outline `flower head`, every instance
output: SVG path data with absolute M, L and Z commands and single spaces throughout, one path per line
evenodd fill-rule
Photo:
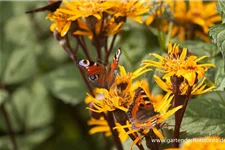
M 136 144 L 141 143 L 142 139 L 147 136 L 148 136 L 149 133 L 153 131 L 156 136 L 161 139 L 165 138 L 159 130 L 163 125 L 165 120 L 166 120 L 177 111 L 183 107 L 179 106 L 169 110 L 173 97 L 174 96 L 169 93 L 167 93 L 163 98 L 161 95 L 156 97 L 150 94 L 148 87 L 147 81 L 143 81 L 139 84 L 139 88 L 137 88 L 136 92 L 133 102 L 130 106 L 128 113 L 127 111 L 129 118 L 130 122 L 123 126 L 117 127 L 116 128 L 116 129 L 125 128 L 133 128 L 125 134 L 131 134 L 140 132 L 141 134 L 137 136 L 133 143 L 131 147 Z M 143 101 L 140 100 L 142 99 Z
M 147 114 L 143 114 L 140 119 L 138 116 L 132 116 L 131 122 L 133 125 L 134 129 L 150 129 L 154 128 L 155 132 L 157 130 L 156 126 L 159 125 L 167 119 L 178 110 L 182 108 L 182 106 L 179 106 L 169 110 L 171 104 L 169 103 L 172 101 L 173 97 L 174 96 L 170 94 L 172 93 L 167 93 L 164 97 L 160 96 L 157 98 L 151 95 L 149 91 L 147 82 L 143 81 L 140 85 L 140 88 L 144 90 L 142 91 L 137 91 L 140 92 L 140 96 L 141 97 L 137 97 L 137 99 L 142 98 L 145 102 L 145 103 L 143 107 L 147 107 L 143 110 L 138 108 L 132 108 L 134 109 L 138 109 L 136 112 L 136 114 L 141 114 L 141 111 L 145 112 Z M 151 112 L 151 117 L 144 119 L 142 119 L 146 117 L 144 116 L 148 116 L 148 112 L 150 114 L 151 111 L 157 112 L 153 115 Z M 153 108 L 152 108 L 146 105 L 150 103 L 151 105 L 152 103 Z M 134 99 L 134 105 L 136 102 L 140 102 L 140 100 L 138 100 Z M 156 134 L 160 137 L 162 138 L 164 136 L 159 135 L 158 131 Z M 141 108 L 143 106 L 135 105 Z M 132 121 L 136 121 L 137 124 L 135 126 L 135 122 Z M 136 93 L 136 95 L 139 94 L 139 93 Z
M 198 37 L 205 41 L 209 41 L 207 35 L 209 27 L 213 26 L 215 23 L 221 21 L 221 18 L 216 9 L 216 1 L 204 3 L 202 0 L 194 1 L 190 0 L 187 4 L 184 0 L 174 1 L 170 0 L 166 0 L 164 3 L 164 7 L 166 4 L 170 6 L 170 10 L 173 16 L 173 22 L 174 22 L 171 34 L 172 37 L 176 35 L 177 35 L 178 39 L 181 40 L 189 40 Z M 169 28 L 168 21 L 165 19 L 160 20 L 162 21 L 161 25 L 163 25 L 163 30 L 167 32 Z M 152 14 L 146 19 L 146 24 L 149 25 L 155 18 L 154 14 Z M 161 11 L 160 16 L 164 10 L 165 9 L 161 9 Z
M 131 19 L 137 22 L 142 23 L 142 17 L 141 15 L 149 11 L 149 9 L 150 3 L 146 0 L 142 0 L 132 1 L 126 0 L 122 0 L 120 1 L 115 1 L 112 3 L 113 7 L 107 11 L 108 13 L 112 14 L 116 17 L 126 17 Z
M 81 0 L 75 0 L 77 1 L 73 1 L 67 2 L 69 1 L 63 1 L 63 2 L 66 7 L 64 8 L 60 8 L 59 11 L 66 14 L 70 15 L 71 16 L 67 19 L 74 21 L 81 17 L 85 18 L 91 16 L 93 16 L 99 19 L 102 17 L 102 12 L 106 10 L 111 7 L 109 1 L 105 1 Z
M 208 56 L 203 56 L 199 58 L 195 56 L 188 56 L 187 53 L 187 48 L 183 48 L 182 52 L 179 50 L 179 46 L 175 44 L 173 45 L 170 43 L 168 47 L 168 56 L 164 57 L 161 56 L 157 54 L 150 54 L 159 59 L 159 62 L 151 60 L 144 60 L 142 64 L 143 64 L 143 68 L 144 67 L 150 66 L 159 68 L 162 73 L 164 73 L 163 79 L 174 76 L 178 77 L 182 77 L 187 81 L 190 86 L 192 86 L 195 84 L 196 80 L 201 78 L 204 76 L 205 72 L 208 68 L 209 67 L 215 67 L 215 65 L 213 64 L 198 64 L 199 61 L 207 57 Z
M 90 94 L 86 99 L 87 99 L 90 101 L 94 102 L 93 105 L 96 109 L 97 110 L 94 110 L 90 108 L 89 109 L 96 112 L 102 112 L 113 111 L 117 109 L 119 109 L 125 112 L 127 112 L 129 106 L 132 102 L 132 99 L 134 95 L 134 91 L 138 85 L 137 83 L 135 84 L 132 83 L 132 81 L 135 77 L 136 78 L 146 72 L 151 70 L 152 69 L 141 68 L 132 73 L 127 73 L 123 66 L 119 66 L 120 70 L 120 74 L 116 76 L 116 78 L 114 82 L 111 86 L 109 90 L 102 88 L 97 88 L 96 91 L 99 94 L 101 94 L 101 99 L 96 99 L 96 97 L 92 97 Z
M 221 17 L 218 14 L 216 8 L 216 1 L 205 3 L 204 4 L 202 0 L 198 1 L 189 1 L 189 6 L 183 1 L 176 1 L 172 6 L 170 1 L 170 4 L 172 8 L 178 6 L 182 8 L 181 11 L 178 9 L 174 9 L 174 18 L 178 23 L 179 24 L 174 26 L 172 32 L 172 36 L 176 34 L 178 34 L 178 38 L 181 40 L 189 39 L 193 39 L 193 37 L 198 37 L 205 41 L 209 41 L 208 37 L 206 36 L 208 32 L 209 27 L 213 26 L 215 23 L 221 21 Z
M 173 86 L 173 85 L 170 78 L 169 77 L 165 78 L 164 77 L 164 81 L 159 77 L 156 75 L 154 75 L 154 79 L 156 83 L 157 83 L 160 88 L 167 92 L 175 93 Z M 195 83 L 193 86 L 193 88 L 191 92 L 191 95 L 197 95 L 206 93 L 210 91 L 215 88 L 215 86 L 211 86 L 206 88 L 207 85 L 205 84 L 203 84 L 206 78 L 202 78 L 204 79 L 199 83 Z M 180 83 L 179 90 L 179 95 L 185 95 L 187 94 L 188 86 L 189 86 L 187 82 L 185 81 L 184 81 Z
M 57 10 L 57 11 L 48 14 L 47 19 L 49 19 L 53 22 L 54 22 L 50 27 L 50 29 L 53 33 L 54 30 L 58 31 L 61 35 L 62 37 L 65 36 L 65 35 L 68 31 L 71 25 L 71 21 L 70 21 L 67 19 L 71 16 L 70 15 L 62 13 L 61 12 Z
M 104 133 L 105 136 L 111 136 L 111 134 L 112 134 L 109 126 L 107 121 L 102 117 L 99 119 L 95 119 L 91 118 L 88 122 L 88 125 L 93 127 L 89 130 L 89 134 L 102 133 Z M 127 134 L 123 134 L 126 132 L 122 129 L 119 129 L 118 131 L 120 139 L 122 142 L 125 141 L 128 137 L 128 135 Z M 117 127 L 122 126 L 118 123 L 116 123 L 116 125 Z

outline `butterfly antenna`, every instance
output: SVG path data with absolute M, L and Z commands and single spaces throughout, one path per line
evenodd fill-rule
M 33 13 L 47 11 L 53 12 L 57 10 L 59 8 L 62 1 L 60 0 L 58 1 L 52 2 L 52 3 L 42 7 L 27 11 L 24 13 Z
M 96 62 L 101 62 L 99 63 L 105 66 L 107 65 L 105 62 L 97 57 L 94 58 L 98 61 Z

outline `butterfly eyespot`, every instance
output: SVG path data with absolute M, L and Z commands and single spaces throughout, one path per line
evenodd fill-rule
M 82 59 L 82 61 L 81 59 L 78 63 L 80 66 L 87 67 L 90 65 L 90 61 Z
M 97 80 L 99 76 L 97 75 L 92 75 L 94 76 L 89 76 L 88 79 L 93 82 Z

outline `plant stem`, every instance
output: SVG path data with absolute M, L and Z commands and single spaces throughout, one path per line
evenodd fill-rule
M 108 37 L 106 37 L 108 36 L 104 37 L 104 46 L 105 56 L 105 58 L 108 51 Z
M 93 95 L 92 88 L 87 80 L 87 79 L 82 70 L 79 66 L 78 68 L 77 61 L 78 61 L 76 55 L 76 54 L 78 50 L 78 45 L 77 46 L 75 50 L 75 55 L 69 41 L 68 37 L 68 33 L 67 35 L 64 35 L 66 36 L 62 38 L 58 32 L 56 30 L 54 33 L 55 38 L 59 41 L 60 44 L 63 48 L 68 54 L 71 58 L 73 61 L 73 62 L 77 67 L 83 80 L 84 81 L 87 88 L 90 94 Z M 76 44 L 80 44 L 81 43 L 80 39 L 76 36 L 77 37 L 77 41 L 78 43 Z
M 1 105 L 0 106 L 0 110 L 2 110 L 3 116 L 5 120 L 7 130 L 10 140 L 12 144 L 13 150 L 17 150 L 17 146 L 15 137 L 12 131 L 12 129 L 9 118 L 8 114 L 4 106 L 4 104 L 3 104 Z
M 108 59 L 110 55 L 110 53 L 111 53 L 114 46 L 115 40 L 118 34 L 115 34 L 113 37 L 110 47 L 107 53 L 106 52 L 105 61 L 107 65 L 108 63 Z
M 85 53 L 87 58 L 91 60 L 91 58 L 89 54 L 89 53 L 85 40 L 83 36 L 81 36 L 81 42 L 83 46 L 83 50 Z M 78 38 L 79 38 L 79 37 L 78 36 Z
M 117 150 L 123 150 L 123 147 L 119 138 L 119 136 L 117 130 L 113 130 L 114 126 L 115 128 L 115 123 L 112 112 L 108 112 L 107 115 L 108 113 L 107 117 L 105 114 L 104 116 L 106 121 L 107 120 L 109 126 L 113 137 L 114 142 L 117 148 Z
M 84 39 L 82 43 L 81 39 L 80 40 L 79 36 L 74 36 L 77 40 L 78 44 L 80 45 L 84 52 L 87 58 L 87 59 L 91 60 L 91 58 L 89 54 L 88 50 L 85 44 L 84 42 L 83 44 L 84 41 Z
M 154 150 L 159 150 L 159 144 L 161 143 L 157 142 L 157 140 L 154 141 L 153 143 L 153 139 L 157 139 L 158 139 L 154 132 L 152 131 L 154 130 L 150 130 L 148 134 L 149 135 L 145 135 L 146 143 L 146 145 L 149 149 Z
M 175 142 L 174 140 L 173 146 L 177 148 L 179 147 L 179 143 L 178 141 L 180 134 L 180 128 L 183 118 L 188 102 L 191 97 L 192 86 L 188 86 L 187 94 L 184 101 L 183 107 L 175 113 L 175 125 L 174 136 Z
M 96 49 L 97 56 L 97 60 L 100 60 L 98 61 L 102 60 L 101 55 L 101 51 L 100 40 L 99 39 L 100 37 L 99 36 L 97 37 L 92 41 L 95 43 L 94 45 Z
M 127 125 L 128 116 L 127 115 L 124 111 L 117 109 L 113 111 L 113 115 L 115 120 L 116 123 L 117 121 L 120 125 L 124 126 Z M 139 135 L 135 132 L 131 134 L 128 134 L 130 138 L 134 141 L 135 141 L 138 136 Z M 144 150 L 144 149 L 141 143 L 136 143 L 136 145 L 140 150 Z M 125 128 L 123 129 L 127 132 L 130 131 L 129 128 Z
M 144 150 L 144 148 L 142 144 L 137 143 L 136 145 L 139 149 L 140 150 Z M 135 140 L 138 135 L 136 133 L 136 137 L 132 134 L 129 134 L 129 137 L 134 141 Z M 124 128 L 124 129 L 126 132 L 131 131 L 127 128 Z M 125 125 L 126 125 L 126 124 L 125 123 Z

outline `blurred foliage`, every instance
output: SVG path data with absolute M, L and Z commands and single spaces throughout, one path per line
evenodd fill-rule
M 26 2 L 1 2 L 0 16 L 1 15 L 0 23 L 1 29 L 0 44 L 0 104 L 4 103 L 9 116 L 13 131 L 16 137 L 18 147 L 22 150 L 47 150 L 51 149 L 58 150 L 64 149 L 68 150 L 80 149 L 84 150 L 95 149 L 105 149 L 105 142 L 112 146 L 111 138 L 104 138 L 102 134 L 90 135 L 88 133 L 89 128 L 87 124 L 89 117 L 84 100 L 87 92 L 76 67 L 58 43 L 52 36 L 49 30 L 50 22 L 45 20 L 46 13 L 29 14 L 25 14 L 25 11 L 45 5 L 46 1 Z M 224 93 L 212 92 L 204 96 L 195 97 L 188 107 L 184 119 L 182 129 L 188 137 L 208 135 L 218 135 L 225 137 L 224 129 L 225 127 L 225 109 Z M 144 27 L 140 24 L 128 21 L 124 29 L 116 43 L 116 48 L 121 47 L 123 51 L 120 63 L 126 67 L 128 71 L 133 71 L 139 66 L 141 61 L 147 57 L 150 52 L 164 53 L 159 44 L 166 40 L 160 41 L 156 34 L 154 34 L 150 28 Z M 173 38 L 172 42 L 178 43 L 183 47 L 188 47 L 191 53 L 201 56 L 205 55 L 209 56 L 208 62 L 215 63 L 218 67 L 207 74 L 210 83 L 216 82 L 217 87 L 217 91 L 224 91 L 225 85 L 225 77 L 223 60 L 221 54 L 225 52 L 224 28 L 224 24 L 211 27 L 210 34 L 217 44 L 217 46 L 211 43 L 205 43 L 198 41 L 190 41 L 180 42 Z M 5 150 L 12 149 L 2 113 L 0 113 L 0 149 Z M 223 17 L 223 23 L 224 23 L 225 3 L 221 0 L 218 6 L 218 10 Z M 123 144 L 130 148 L 131 140 Z M 159 89 L 152 85 L 151 88 L 158 92 Z M 172 125 L 174 121 L 172 117 L 168 123 Z M 148 79 L 152 81 L 150 73 Z M 78 56 L 82 59 L 82 54 Z
M 14 134 L 15 134 L 18 148 L 22 150 L 39 149 L 45 150 L 54 149 L 93 149 L 99 149 L 105 145 L 100 140 L 104 140 L 102 135 L 89 136 L 88 132 L 89 128 L 86 123 L 89 118 L 88 112 L 85 108 L 86 106 L 83 101 L 86 94 L 83 82 L 76 68 L 59 44 L 52 36 L 49 30 L 50 22 L 46 21 L 45 17 L 47 13 L 25 14 L 25 11 L 46 5 L 46 1 L 26 2 L 4 2 L 0 1 L 1 10 L 0 8 L 1 19 L 0 22 L 1 30 L 1 34 L 0 38 L 1 42 L 0 59 L 0 82 L 1 86 L 0 93 L 0 104 L 5 103 L 5 108 L 8 113 Z M 2 113 L 0 113 L 0 150 L 12 149 L 11 142 L 8 137 L 4 119 Z M 68 105 L 58 99 L 63 99 L 64 101 L 74 105 Z

